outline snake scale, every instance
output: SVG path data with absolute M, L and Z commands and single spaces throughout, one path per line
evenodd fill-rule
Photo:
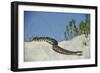
M 48 37 L 35 37 L 31 40 L 34 41 L 43 41 L 48 43 L 52 45 L 52 48 L 55 52 L 66 55 L 74 55 L 81 56 L 82 55 L 82 51 L 74 51 L 66 50 L 62 48 L 59 46 L 58 47 L 58 43 L 55 39 Z

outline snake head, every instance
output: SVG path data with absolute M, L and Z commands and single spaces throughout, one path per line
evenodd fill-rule
M 77 53 L 75 53 L 79 56 L 82 56 L 82 51 L 77 51 Z

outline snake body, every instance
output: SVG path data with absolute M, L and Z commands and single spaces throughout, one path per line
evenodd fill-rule
M 34 41 L 44 41 L 52 45 L 52 48 L 55 52 L 66 55 L 76 55 L 81 56 L 82 55 L 82 51 L 74 51 L 66 50 L 62 48 L 59 46 L 58 47 L 58 43 L 55 39 L 48 37 L 35 37 L 31 40 Z

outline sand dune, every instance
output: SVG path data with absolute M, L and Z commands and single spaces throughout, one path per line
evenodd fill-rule
M 74 38 L 74 39 L 66 41 L 59 42 L 58 45 L 63 48 L 68 50 L 75 51 L 83 51 L 83 55 L 82 56 L 72 55 L 65 55 L 58 53 L 53 50 L 52 49 L 52 45 L 51 45 L 46 42 L 41 42 L 43 41 L 39 42 L 34 41 L 30 42 L 25 42 L 24 45 L 25 45 L 24 52 L 24 61 L 45 61 L 49 60 L 47 61 L 52 60 L 64 60 L 79 59 L 85 59 L 90 58 L 90 50 L 89 46 L 90 48 L 89 43 L 84 37 L 86 36 L 82 35 L 80 36 Z M 82 40 L 86 40 L 88 44 L 87 46 L 84 46 L 82 42 L 84 41 Z

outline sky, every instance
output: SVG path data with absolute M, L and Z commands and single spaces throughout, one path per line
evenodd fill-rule
M 74 13 L 68 13 L 54 12 L 43 12 L 29 11 L 24 11 L 24 38 L 25 40 L 29 40 L 30 38 L 38 36 L 39 37 L 44 37 L 44 36 L 46 37 L 50 37 L 56 39 L 58 41 L 60 41 L 64 40 L 64 31 L 66 31 L 66 25 L 68 25 L 70 20 L 75 19 L 76 21 L 76 25 L 78 26 L 80 22 L 81 21 L 83 20 L 84 22 L 85 18 L 84 14 Z

